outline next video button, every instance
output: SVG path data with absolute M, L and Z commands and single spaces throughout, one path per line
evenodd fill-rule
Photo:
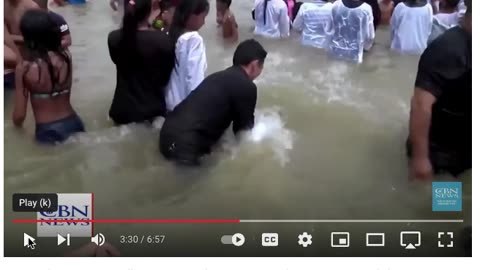
M 12 202 L 14 212 L 54 212 L 58 210 L 58 195 L 55 193 L 34 193 L 36 194 L 29 193 L 25 194 L 21 193 L 13 194 L 13 204 Z

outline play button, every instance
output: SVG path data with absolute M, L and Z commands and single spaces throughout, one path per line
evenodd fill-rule
M 232 244 L 238 247 L 242 246 L 245 242 L 245 238 L 243 234 L 239 233 L 237 233 L 232 236 Z

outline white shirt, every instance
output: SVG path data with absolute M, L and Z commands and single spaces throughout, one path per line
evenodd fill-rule
M 298 31 L 302 31 L 302 45 L 311 46 L 319 48 L 328 48 L 332 37 L 334 33 L 333 28 L 333 21 L 332 12 L 333 4 L 322 0 L 314 0 L 310 3 L 305 3 L 301 6 L 293 23 L 293 28 Z
M 455 13 L 439 13 L 435 15 L 435 18 L 442 24 L 446 26 L 451 27 L 455 26 L 459 24 L 459 13 L 457 12 L 453 12 Z
M 182 34 L 177 41 L 175 51 L 176 63 L 175 68 L 172 72 L 169 83 L 166 88 L 166 102 L 167 110 L 171 111 L 182 101 L 203 81 L 207 67 L 207 62 L 205 48 L 202 37 L 195 31 L 189 32 Z
M 432 30 L 433 18 L 433 10 L 431 5 L 427 4 L 421 7 L 409 7 L 402 2 L 395 7 L 391 20 L 391 32 L 392 38 L 391 49 L 401 53 L 414 54 L 421 54 L 427 48 L 427 42 Z
M 264 1 L 267 1 L 267 0 L 256 0 L 254 12 L 255 12 L 255 27 L 254 34 L 270 38 L 284 38 L 289 36 L 290 26 L 290 21 L 288 15 L 288 11 L 287 6 L 283 0 L 268 0 L 268 1 L 266 11 L 266 21 L 264 24 Z
M 332 11 L 334 30 L 335 32 L 332 38 L 330 49 L 331 54 L 338 58 L 354 61 L 358 63 L 362 63 L 364 50 L 369 50 L 373 45 L 375 37 L 374 19 L 372 9 L 370 5 L 366 3 L 362 3 L 358 8 L 349 8 L 345 6 L 341 0 L 334 3 Z

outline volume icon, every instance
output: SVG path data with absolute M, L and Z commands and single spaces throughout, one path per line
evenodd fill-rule
M 99 233 L 98 234 L 91 238 L 91 242 L 96 244 L 98 246 L 103 246 L 105 243 L 105 236 L 103 234 Z

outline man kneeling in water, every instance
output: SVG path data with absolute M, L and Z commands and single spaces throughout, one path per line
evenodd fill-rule
M 184 100 L 168 115 L 160 133 L 160 151 L 168 159 L 184 165 L 199 165 L 201 156 L 207 155 L 233 121 L 233 131 L 237 136 L 240 132 L 254 128 L 254 113 L 257 96 L 257 87 L 252 81 L 259 76 L 263 69 L 263 64 L 267 54 L 266 50 L 256 41 L 251 39 L 241 42 L 234 53 L 233 66 L 209 76 Z

